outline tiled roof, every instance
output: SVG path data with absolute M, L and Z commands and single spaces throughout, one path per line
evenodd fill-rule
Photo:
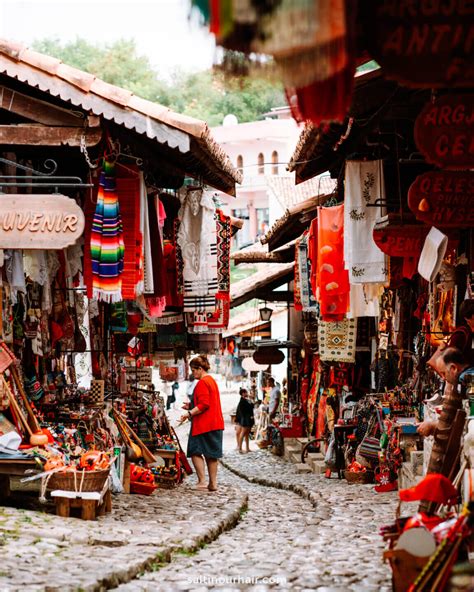
M 233 189 L 234 182 L 241 182 L 241 175 L 233 166 L 225 152 L 214 140 L 206 123 L 197 119 L 176 113 L 166 107 L 138 97 L 130 91 L 105 82 L 91 74 L 67 65 L 55 58 L 34 51 L 21 44 L 0 38 L 0 73 L 54 96 L 103 118 L 178 150 L 182 153 L 202 152 L 201 158 L 214 161 L 214 175 L 219 176 L 227 187 Z
M 310 198 L 315 197 L 322 194 L 327 195 L 333 192 L 336 186 L 336 180 L 332 179 L 327 175 L 316 177 L 298 185 L 295 185 L 295 174 L 283 176 L 269 175 L 266 178 L 267 182 L 275 197 L 284 209 L 286 210 L 303 202 Z

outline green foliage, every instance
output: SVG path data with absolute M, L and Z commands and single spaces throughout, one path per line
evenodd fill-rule
M 92 44 L 80 38 L 72 42 L 61 43 L 58 39 L 46 39 L 35 42 L 33 46 L 37 51 L 57 58 L 70 65 L 91 73 L 107 82 L 130 90 L 135 94 L 151 101 L 160 103 L 177 112 L 207 121 L 210 126 L 221 125 L 226 114 L 233 113 L 242 122 L 254 121 L 272 108 L 285 104 L 283 88 L 274 83 L 260 79 L 239 79 L 227 80 L 221 73 L 210 70 L 192 73 L 176 70 L 169 80 L 161 79 L 147 57 L 138 55 L 135 41 L 122 39 L 107 45 Z

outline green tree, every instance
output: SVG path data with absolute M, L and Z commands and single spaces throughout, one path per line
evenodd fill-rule
M 177 70 L 172 74 L 171 80 L 161 79 L 147 57 L 139 55 L 134 41 L 122 39 L 106 45 L 92 44 L 78 37 L 75 41 L 62 43 L 57 39 L 45 39 L 35 42 L 33 47 L 38 51 L 57 58 L 70 65 L 93 74 L 109 83 L 128 89 L 138 96 L 165 105 L 177 112 L 207 121 L 210 126 L 220 125 L 227 114 L 234 113 L 241 123 L 256 120 L 272 108 L 285 104 L 282 86 L 265 80 L 248 78 L 227 80 L 222 73 L 211 70 L 191 73 Z

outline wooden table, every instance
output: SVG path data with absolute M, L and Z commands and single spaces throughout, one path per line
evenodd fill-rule
M 0 459 L 0 497 L 8 497 L 10 494 L 10 476 L 24 476 L 25 471 L 29 469 L 34 469 L 38 466 L 34 460 L 30 459 Z

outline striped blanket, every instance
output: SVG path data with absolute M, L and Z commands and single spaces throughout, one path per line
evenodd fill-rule
M 116 190 L 115 167 L 113 163 L 106 162 L 100 176 L 96 208 L 93 220 L 90 242 L 93 281 L 92 281 L 94 298 L 108 302 L 117 302 L 122 300 L 122 278 L 124 255 L 123 231 L 118 196 Z

